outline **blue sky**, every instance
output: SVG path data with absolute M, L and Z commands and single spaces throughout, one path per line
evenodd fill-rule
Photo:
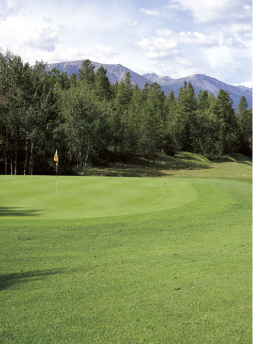
M 50 63 L 86 59 L 102 63 L 119 63 L 140 74 L 149 73 L 155 73 L 160 76 L 169 76 L 177 78 L 195 74 L 205 74 L 230 84 L 250 84 L 252 80 L 252 6 L 251 0 L 135 0 L 94 0 L 90 1 L 72 0 L 68 1 L 60 0 L 1 0 L 0 5 L 0 52 L 5 53 L 7 49 L 22 57 L 23 61 L 32 64 L 37 60 Z

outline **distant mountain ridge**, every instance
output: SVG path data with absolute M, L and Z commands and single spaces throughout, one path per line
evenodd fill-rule
M 214 78 L 201 74 L 197 74 L 185 77 L 177 79 L 165 79 L 166 77 L 157 78 L 157 79 L 152 78 L 154 83 L 155 82 L 161 85 L 165 91 L 165 95 L 169 93 L 173 90 L 177 98 L 181 87 L 183 87 L 185 80 L 188 84 L 190 81 L 194 88 L 196 96 L 200 90 L 207 90 L 213 93 L 216 98 L 221 88 L 231 94 L 230 95 L 234 103 L 234 108 L 237 110 L 241 97 L 245 96 L 249 108 L 253 107 L 252 106 L 252 89 L 244 86 L 235 86 L 229 85 Z
M 95 67 L 95 73 L 101 65 L 106 69 L 108 78 L 111 84 L 113 84 L 117 81 L 119 82 L 124 79 L 127 72 L 129 72 L 132 77 L 132 84 L 138 84 L 141 89 L 144 87 L 145 83 L 151 83 L 156 82 L 160 85 L 167 97 L 173 89 L 176 98 L 178 96 L 180 88 L 184 86 L 184 80 L 188 83 L 191 82 L 194 88 L 196 96 L 200 90 L 207 90 L 212 93 L 217 97 L 220 89 L 223 89 L 230 93 L 231 98 L 234 103 L 234 107 L 236 111 L 240 100 L 242 96 L 245 96 L 248 104 L 248 108 L 252 108 L 252 88 L 246 87 L 241 85 L 237 86 L 229 85 L 214 78 L 201 74 L 197 74 L 177 79 L 174 79 L 168 76 L 159 77 L 154 73 L 148 73 L 141 75 L 120 64 L 104 64 L 96 62 L 91 62 Z M 78 74 L 82 65 L 83 59 L 78 61 L 65 62 L 50 64 L 46 64 L 46 71 L 56 68 L 58 70 L 66 72 L 70 76 L 74 73 Z
M 145 83 L 150 83 L 150 81 L 144 77 L 123 66 L 120 64 L 104 64 L 92 61 L 91 63 L 95 66 L 95 72 L 100 68 L 98 67 L 103 66 L 107 71 L 107 75 L 109 80 L 111 84 L 113 84 L 117 81 L 120 82 L 124 79 L 127 72 L 131 73 L 132 79 L 132 84 L 134 84 L 138 83 L 139 87 L 142 88 L 144 87 Z M 70 76 L 75 72 L 78 76 L 79 70 L 82 66 L 83 59 L 78 61 L 68 62 L 64 62 L 51 64 L 47 64 L 46 67 L 46 71 L 48 71 L 54 68 L 61 71 L 67 72 L 67 75 Z

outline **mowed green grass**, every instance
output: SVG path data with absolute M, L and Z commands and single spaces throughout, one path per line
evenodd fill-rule
M 233 179 L 205 178 L 142 178 L 91 177 L 59 177 L 57 196 L 55 190 L 55 177 L 43 176 L 0 176 L 1 266 L 1 324 L 0 343 L 188 343 L 251 343 L 251 184 L 249 180 L 249 166 L 234 163 Z
M 8 177 L 1 177 L 5 185 L 2 188 L 2 201 L 0 205 L 2 213 L 6 219 L 13 219 L 13 215 L 20 220 L 24 218 L 39 219 L 68 219 L 126 215 L 159 211 L 178 207 L 192 202 L 197 197 L 197 193 L 193 186 L 186 180 L 172 180 L 165 181 L 161 179 L 137 178 L 114 178 L 92 177 L 62 177 L 58 178 L 57 195 L 56 192 L 56 177 L 43 176 L 37 177 L 10 176 Z

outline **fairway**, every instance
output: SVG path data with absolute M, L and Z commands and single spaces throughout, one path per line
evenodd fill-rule
M 199 178 L 169 178 L 59 177 L 57 195 L 54 176 L 0 176 L 1 259 L 1 303 L 2 307 L 0 343 L 154 343 L 158 344 L 169 343 L 251 343 L 251 183 L 239 179 Z

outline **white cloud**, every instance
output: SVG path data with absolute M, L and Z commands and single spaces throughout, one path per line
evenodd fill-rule
M 59 34 L 59 29 L 55 28 L 43 28 L 41 29 L 37 29 L 28 36 L 23 42 L 23 44 L 32 48 L 38 49 L 42 51 L 46 51 L 50 52 L 55 50 L 56 46 L 59 42 L 58 38 Z
M 41 27 L 39 22 L 36 28 L 35 22 L 34 25 L 33 30 L 29 30 L 29 27 L 26 27 L 24 24 L 25 19 L 17 23 L 15 22 L 15 18 L 8 23 L 10 24 L 6 26 L 6 30 L 1 35 L 1 42 L 5 49 L 15 49 L 13 52 L 26 50 L 26 51 L 30 49 L 32 53 L 34 49 L 42 51 L 40 52 L 49 51 L 53 51 L 56 49 L 56 45 L 59 44 L 59 36 L 62 29 L 62 25 L 57 25 L 53 27 Z M 17 25 L 18 29 L 16 30 L 12 30 L 11 27 L 13 25 Z
M 44 17 L 42 18 L 44 22 L 49 24 L 53 22 L 53 19 L 46 17 Z
M 233 25 L 225 27 L 222 33 L 222 38 L 221 45 L 224 46 L 228 47 L 232 49 L 251 49 L 252 30 L 250 24 L 233 24 Z
M 127 18 L 127 24 L 132 27 L 134 27 L 138 25 L 138 21 L 130 19 L 131 18 Z
M 102 58 L 108 58 L 113 57 L 119 55 L 119 53 L 115 51 L 110 47 L 102 45 L 96 44 L 93 48 L 92 50 L 94 55 L 95 55 Z
M 177 59 L 168 60 L 163 62 L 159 62 L 159 64 L 155 66 L 154 66 L 152 71 L 156 73 L 157 74 L 169 76 L 173 78 L 179 78 L 184 77 L 195 74 L 199 72 L 199 69 L 190 61 L 184 58 L 175 58 Z
M 252 35 L 252 29 L 251 24 L 234 24 L 229 27 L 224 29 L 224 35 L 228 35 L 233 36 L 238 42 L 238 40 L 249 48 L 251 48 L 251 46 L 249 46 L 249 42 L 251 45 Z
M 233 35 L 225 34 L 223 37 L 222 42 L 222 46 L 224 46 L 228 47 L 232 49 L 245 49 L 247 48 L 245 44 L 234 36 Z
M 210 47 L 217 46 L 219 45 L 218 41 L 215 37 L 211 36 L 208 36 L 202 33 L 198 32 L 182 31 L 178 33 L 175 32 L 171 30 L 166 29 L 162 29 L 157 31 L 157 36 L 166 38 L 175 42 L 177 42 L 177 45 L 182 44 L 191 45 L 195 45 L 203 47 Z
M 196 32 L 192 33 L 188 31 L 183 31 L 178 33 L 171 30 L 165 29 L 157 30 L 157 37 L 143 38 L 139 41 L 135 43 L 142 48 L 145 52 L 146 56 L 151 59 L 163 58 L 172 55 L 179 54 L 179 49 L 185 46 L 192 46 L 203 47 L 207 48 L 219 45 L 218 41 L 215 37 L 211 36 L 207 36 L 202 33 Z
M 215 76 L 221 80 L 227 75 L 228 79 L 230 75 L 232 80 L 236 75 L 243 77 L 251 75 L 251 65 L 252 63 L 251 52 L 248 52 L 248 55 L 245 54 L 245 50 L 239 50 L 228 48 L 230 47 L 223 46 L 219 47 L 215 47 L 207 51 L 204 51 L 202 59 L 210 71 L 210 74 Z M 223 77 L 219 77 L 220 74 Z
M 231 26 L 229 30 L 231 33 L 235 33 L 246 34 L 251 33 L 251 25 L 249 24 L 235 24 L 231 25 Z
M 96 44 L 93 46 L 82 49 L 78 48 L 81 53 L 78 54 L 84 58 L 88 58 L 94 61 L 95 62 L 104 62 L 104 63 L 118 55 L 119 55 L 119 53 L 111 48 L 112 47 Z
M 0 5 L 0 19 L 6 20 L 7 17 L 13 16 L 17 15 L 20 11 L 22 7 L 19 0 L 1 0 Z
M 191 12 L 195 21 L 198 23 L 211 23 L 237 21 L 251 21 L 251 0 L 195 0 L 173 0 L 174 3 L 179 3 L 182 9 Z
M 155 10 L 149 10 L 141 8 L 140 7 L 140 12 L 147 15 L 160 16 L 159 12 Z
M 148 9 L 140 8 L 139 10 L 141 13 L 149 16 L 153 16 L 163 18 L 173 18 L 174 21 L 175 19 L 175 13 L 173 13 L 177 8 L 178 10 L 178 5 L 170 4 L 165 4 L 165 5 L 158 9 Z
M 246 87 L 251 88 L 253 87 L 253 82 L 251 81 L 247 82 L 245 82 L 240 84 L 236 84 L 233 86 L 242 86 Z

